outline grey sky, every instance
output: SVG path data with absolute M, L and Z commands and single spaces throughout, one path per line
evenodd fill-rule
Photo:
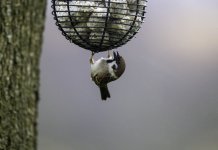
M 39 106 L 39 150 L 148 150 L 217 150 L 218 146 L 218 49 L 218 0 L 150 0 L 148 4 L 145 22 L 140 31 L 133 40 L 122 47 L 117 49 L 125 58 L 127 65 L 126 71 L 120 79 L 108 85 L 112 98 L 105 102 L 101 102 L 99 90 L 96 86 L 90 79 L 90 66 L 88 60 L 90 56 L 90 52 L 76 46 L 65 39 L 55 25 L 51 13 L 50 0 L 48 4 L 46 26 L 44 36 L 44 42 L 41 60 L 41 100 Z M 107 53 L 96 55 L 96 58 L 106 54 Z

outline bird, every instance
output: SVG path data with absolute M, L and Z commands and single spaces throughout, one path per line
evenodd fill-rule
M 114 81 L 121 77 L 121 76 L 124 72 L 126 67 L 125 61 L 123 57 L 118 52 L 113 52 L 113 56 L 112 57 L 109 51 L 108 53 L 108 57 L 106 58 L 102 57 L 96 61 L 93 59 L 94 53 L 93 51 L 90 58 L 91 70 L 91 78 L 100 89 L 101 99 L 104 101 L 108 99 L 106 98 L 110 98 L 110 92 L 109 92 L 107 84 L 110 82 Z

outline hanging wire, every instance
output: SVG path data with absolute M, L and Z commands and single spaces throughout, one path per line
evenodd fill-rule
M 95 52 L 100 52 L 117 48 L 125 44 L 133 38 L 140 28 L 143 22 L 145 13 L 145 9 L 147 0 L 52 0 L 52 13 L 56 22 L 58 28 L 66 38 L 68 40 L 85 49 Z

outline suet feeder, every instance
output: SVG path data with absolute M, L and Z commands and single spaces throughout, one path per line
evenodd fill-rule
M 109 50 L 114 49 L 123 45 L 132 39 L 139 30 L 144 18 L 146 4 L 147 0 L 52 0 L 52 4 L 54 19 L 56 20 L 56 24 L 66 38 L 77 45 L 85 49 L 89 50 L 93 52 L 101 52 Z

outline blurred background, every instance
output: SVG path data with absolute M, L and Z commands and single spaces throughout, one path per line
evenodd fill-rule
M 38 149 L 41 150 L 218 150 L 218 115 L 218 0 L 150 0 L 147 4 L 147 12 L 145 22 L 136 37 L 122 47 L 117 49 L 126 60 L 127 66 L 126 71 L 122 77 L 118 80 L 109 84 L 109 88 L 112 98 L 105 101 L 101 101 L 98 87 L 90 79 L 90 71 L 89 58 L 91 53 L 71 43 L 65 39 L 55 25 L 51 11 L 51 4 L 49 0 L 48 4 L 46 25 L 44 35 L 44 42 L 41 60 L 41 80 L 38 127 Z M 95 55 L 96 59 L 101 56 L 106 56 L 107 53 Z

